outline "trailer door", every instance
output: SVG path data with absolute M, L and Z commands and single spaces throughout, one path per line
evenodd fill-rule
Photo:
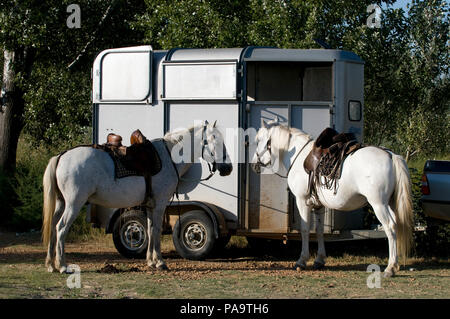
M 152 76 L 153 52 L 151 46 L 141 46 L 106 50 L 100 53 L 94 62 L 93 71 L 94 132 L 94 143 L 106 143 L 106 137 L 110 132 L 122 135 L 124 144 L 128 144 L 131 133 L 139 128 L 147 138 L 151 139 L 163 135 L 163 110 L 152 97 Z
M 332 126 L 332 63 L 273 62 L 247 62 L 247 125 L 259 130 L 262 118 L 267 121 L 277 118 L 284 125 L 301 129 L 316 138 L 324 128 Z M 276 174 L 256 174 L 247 164 L 247 201 L 245 217 L 242 221 L 245 229 L 252 233 L 261 233 L 284 234 L 300 228 L 300 221 L 296 209 L 288 190 L 287 179 L 280 176 L 286 176 L 288 170 L 281 164 Z M 247 158 L 248 164 L 253 155 L 250 151 Z

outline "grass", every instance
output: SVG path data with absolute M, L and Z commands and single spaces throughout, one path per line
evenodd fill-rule
M 81 269 L 81 288 L 67 288 L 68 274 L 48 273 L 43 265 L 45 250 L 38 241 L 38 234 L 29 234 L 17 237 L 12 234 L 2 234 L 0 236 L 0 298 L 186 298 L 450 298 L 450 272 L 448 259 L 435 259 L 411 258 L 395 278 L 381 278 L 381 288 L 368 289 L 366 282 L 368 274 L 366 270 L 369 264 L 378 264 L 383 269 L 387 263 L 387 247 L 385 242 L 331 243 L 327 246 L 329 255 L 326 269 L 321 271 L 296 271 L 291 268 L 299 253 L 297 244 L 260 255 L 247 248 L 245 238 L 234 236 L 225 251 L 205 261 L 192 261 L 181 259 L 174 250 L 170 236 L 163 236 L 163 255 L 170 270 L 162 272 L 146 268 L 144 260 L 129 260 L 122 257 L 116 252 L 109 235 L 97 241 L 70 243 L 66 245 L 68 263 L 76 263 Z M 118 271 L 113 273 L 103 271 L 105 264 Z M 312 266 L 313 256 L 308 263 Z M 316 251 L 313 244 L 311 251 Z

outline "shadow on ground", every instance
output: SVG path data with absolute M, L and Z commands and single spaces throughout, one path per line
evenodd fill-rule
M 261 270 L 292 270 L 295 262 L 299 257 L 301 250 L 301 241 L 290 241 L 286 244 L 275 240 L 267 240 L 253 241 L 251 246 L 244 240 L 238 245 L 232 242 L 224 248 L 215 250 L 209 258 L 194 267 L 183 262 L 191 262 L 183 260 L 174 249 L 163 251 L 163 258 L 167 260 L 168 264 L 177 263 L 176 271 L 196 272 L 204 270 L 248 270 L 254 268 Z M 22 234 L 1 232 L 0 237 L 0 264 L 44 263 L 46 252 L 41 243 L 39 232 Z M 333 258 L 348 257 L 371 257 L 388 258 L 388 244 L 386 239 L 374 239 L 370 240 L 330 242 L 325 243 L 328 256 Z M 81 250 L 80 246 L 86 243 L 68 243 L 67 250 L 68 261 L 98 264 L 107 263 L 136 264 L 144 266 L 145 260 L 131 260 L 122 256 L 111 247 L 105 248 L 100 245 L 94 249 Z M 450 268 L 450 262 L 431 258 L 417 262 L 411 261 L 406 267 L 417 270 Z M 356 262 L 347 264 L 327 265 L 325 271 L 366 271 L 367 263 Z M 310 242 L 311 263 L 317 251 L 317 242 Z M 18 249 L 9 249 L 16 245 Z M 171 240 L 170 236 L 165 240 Z

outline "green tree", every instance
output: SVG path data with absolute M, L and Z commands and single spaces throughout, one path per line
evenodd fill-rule
M 145 0 L 146 8 L 145 13 L 138 18 L 135 24 L 136 28 L 145 32 L 144 41 L 151 44 L 154 49 L 168 49 L 176 47 L 199 48 L 237 47 L 246 45 L 245 30 L 248 13 L 248 2 L 236 0 L 209 0 L 205 1 L 193 0 L 167 1 Z
M 18 138 L 24 127 L 36 141 L 43 139 L 49 142 L 56 137 L 68 136 L 79 133 L 90 122 L 89 107 L 89 88 L 90 66 L 95 55 L 100 51 L 107 48 L 134 44 L 141 39 L 141 34 L 133 29 L 130 23 L 142 8 L 141 3 L 129 0 L 114 0 L 110 2 L 89 0 L 77 1 L 81 10 L 81 28 L 68 28 L 67 19 L 71 13 L 66 10 L 71 1 L 39 1 L 35 0 L 13 1 L 2 1 L 0 3 L 0 51 L 4 52 L 3 57 L 3 66 L 2 89 L 6 92 L 0 114 L 0 168 L 11 171 L 15 165 Z
M 403 83 L 402 92 L 409 107 L 404 109 L 406 111 L 399 122 L 399 126 L 396 134 L 402 150 L 408 158 L 416 154 L 420 154 L 424 156 L 430 156 L 434 154 L 450 153 L 450 80 L 449 65 L 450 61 L 449 50 L 449 2 L 437 0 L 421 1 L 414 0 L 409 12 L 408 21 L 408 30 L 409 42 L 408 59 L 403 60 L 403 66 L 406 77 Z
M 414 155 L 429 156 L 449 152 L 450 125 L 449 118 L 449 77 L 448 66 L 449 62 L 448 33 L 449 28 L 448 15 L 449 6 L 445 1 L 430 0 L 426 1 L 413 1 L 407 14 L 401 9 L 394 10 L 389 8 L 383 12 L 381 28 L 373 28 L 362 27 L 356 32 L 357 36 L 349 38 L 347 45 L 366 60 L 365 71 L 365 135 L 369 143 L 388 146 L 401 153 L 408 159 Z

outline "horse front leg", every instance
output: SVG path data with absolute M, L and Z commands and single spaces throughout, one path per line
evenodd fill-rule
M 316 269 L 320 269 L 324 268 L 325 264 L 326 254 L 324 242 L 324 209 L 319 209 L 321 210 L 315 211 L 316 223 L 316 234 L 318 245 L 318 249 L 317 256 L 314 262 L 313 268 Z
M 164 261 L 162 257 L 161 250 L 161 234 L 163 221 L 163 217 L 165 210 L 166 205 L 158 205 L 153 212 L 152 235 L 153 247 L 152 264 L 155 265 L 158 270 L 167 270 L 168 268 Z
M 309 258 L 309 241 L 310 223 L 311 207 L 307 205 L 305 200 L 297 198 L 296 200 L 297 206 L 301 219 L 301 227 L 302 249 L 301 254 L 294 267 L 299 268 L 303 270 L 306 269 L 306 265 Z
M 153 268 L 157 266 L 156 265 L 153 260 L 153 249 L 154 245 L 153 234 L 152 210 L 148 208 L 146 208 L 147 220 L 147 228 L 148 244 L 147 248 L 146 261 L 148 266 Z

